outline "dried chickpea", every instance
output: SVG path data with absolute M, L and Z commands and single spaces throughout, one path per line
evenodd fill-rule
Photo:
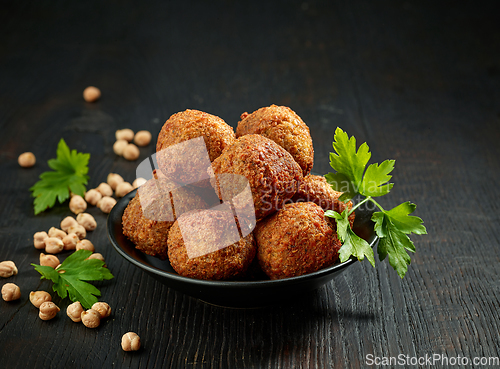
M 102 194 L 98 191 L 96 189 L 92 189 L 88 191 L 87 191 L 84 198 L 87 203 L 93 206 L 95 206 L 100 199 L 102 198 Z
M 104 213 L 109 213 L 112 209 L 116 203 L 116 201 L 114 198 L 107 196 L 105 196 L 99 201 L 98 206 Z
M 34 235 L 34 247 L 37 249 L 44 249 L 45 247 L 45 239 L 48 238 L 48 234 L 44 231 L 40 232 L 36 232 Z
M 79 241 L 78 241 L 76 245 L 76 250 L 80 250 L 82 249 L 87 250 L 93 252 L 95 251 L 95 248 L 91 241 L 87 240 L 88 239 L 84 239 Z
M 61 239 L 54 237 L 49 237 L 44 241 L 45 243 L 45 251 L 48 253 L 52 254 L 56 254 L 60 252 L 64 249 L 64 245 Z
M 7 278 L 18 274 L 18 270 L 14 262 L 12 261 L 4 261 L 0 262 L 0 277 Z
M 81 315 L 84 310 L 80 302 L 76 301 L 68 306 L 66 312 L 68 316 L 74 322 L 81 322 Z
M 138 178 L 137 178 L 133 181 L 132 185 L 134 189 L 139 187 L 146 183 L 148 181 L 144 178 L 140 177 Z
M 128 129 L 125 129 L 117 130 L 115 133 L 116 140 L 125 140 L 129 142 L 131 142 L 134 138 L 134 133 L 132 130 L 127 128 Z
M 117 140 L 113 145 L 113 151 L 114 151 L 116 155 L 122 156 L 125 148 L 129 143 L 129 142 L 123 139 L 119 140 Z
M 85 200 L 79 195 L 76 195 L 72 196 L 69 203 L 69 207 L 70 209 L 74 214 L 78 214 L 85 211 L 87 207 L 87 204 Z
M 31 152 L 24 152 L 26 153 L 22 153 L 18 158 L 18 163 L 20 166 L 25 168 L 32 167 L 34 166 L 36 162 L 36 158 L 34 154 Z
M 140 338 L 136 333 L 132 332 L 128 332 L 122 336 L 121 344 L 124 351 L 135 351 L 139 350 L 141 345 Z
M 67 216 L 62 220 L 60 224 L 60 228 L 65 232 L 67 232 L 69 228 L 77 223 L 76 219 L 70 216 Z
M 89 328 L 95 328 L 99 326 L 100 324 L 100 313 L 93 309 L 90 309 L 86 311 L 82 311 L 81 316 L 81 320 L 84 325 Z
M 54 238 L 58 238 L 62 240 L 65 236 L 67 236 L 66 232 L 61 230 L 54 227 L 52 227 L 49 229 L 48 236 Z
M 111 308 L 107 303 L 103 302 L 97 302 L 92 305 L 92 309 L 96 311 L 100 314 L 100 318 L 103 319 L 109 317 L 111 313 Z
M 2 286 L 1 292 L 2 296 L 2 297 L 4 301 L 11 301 L 19 299 L 21 297 L 21 293 L 20 289 L 16 284 L 12 283 L 7 283 Z
M 100 260 L 104 262 L 105 262 L 105 260 L 102 254 L 100 253 L 93 253 L 86 259 L 95 259 Z
M 134 139 L 134 143 L 138 146 L 142 146 L 140 147 L 146 146 L 151 142 L 152 136 L 150 132 L 145 130 L 141 130 L 136 133 Z
M 101 91 L 97 87 L 91 86 L 86 87 L 83 92 L 83 97 L 86 102 L 94 102 L 98 100 L 101 96 Z
M 46 301 L 41 304 L 39 308 L 39 315 L 40 319 L 45 320 L 50 320 L 54 318 L 60 310 L 60 309 L 56 304 L 51 301 Z
M 29 297 L 30 302 L 37 308 L 39 308 L 43 302 L 51 301 L 51 296 L 48 292 L 42 291 L 34 291 L 36 292 L 31 291 Z
M 86 231 L 94 231 L 97 225 L 95 218 L 90 214 L 88 213 L 79 213 L 76 219 L 78 223 L 79 224 L 84 227 Z
M 98 191 L 102 194 L 103 198 L 105 196 L 112 196 L 113 194 L 113 190 L 109 184 L 103 182 L 95 189 Z
M 71 226 L 68 230 L 68 234 L 71 233 L 75 233 L 78 237 L 80 239 L 84 239 L 86 236 L 86 230 L 82 225 L 78 224 L 77 225 Z
M 115 193 L 116 197 L 122 197 L 124 196 L 134 189 L 132 185 L 128 182 L 121 182 L 117 187 Z
M 43 253 L 41 253 L 40 256 L 40 265 L 45 266 L 49 266 L 53 268 L 56 268 L 60 263 L 59 259 L 54 255 L 47 255 Z
M 139 148 L 135 145 L 131 143 L 124 148 L 123 152 L 123 156 L 126 160 L 133 161 L 138 159 L 140 154 Z
M 74 250 L 76 249 L 76 245 L 79 240 L 79 237 L 74 233 L 69 233 L 62 241 L 64 246 L 64 250 Z
M 109 184 L 113 191 L 115 191 L 117 187 L 120 183 L 124 182 L 124 180 L 122 176 L 116 173 L 109 173 L 107 177 L 107 183 Z

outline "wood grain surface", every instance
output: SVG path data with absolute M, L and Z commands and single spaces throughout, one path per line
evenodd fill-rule
M 4 368 L 356 368 L 375 367 L 366 358 L 444 356 L 448 358 L 467 357 L 470 365 L 453 365 L 470 368 L 496 367 L 471 363 L 474 357 L 500 357 L 500 307 L 499 221 L 500 145 L 500 19 L 494 2 L 372 1 L 283 1 L 261 2 L 215 1 L 164 1 L 135 2 L 125 1 L 46 2 L 5 1 L 0 6 L 0 260 L 15 260 L 20 274 L 0 282 L 15 282 L 22 289 L 22 299 L 10 303 L 0 300 L 0 366 Z M 29 263 L 38 263 L 39 251 L 32 246 L 33 233 L 55 226 L 70 212 L 66 203 L 35 217 L 29 189 L 48 166 L 61 136 L 72 149 L 91 153 L 89 189 L 97 186 L 112 171 L 132 182 L 138 162 L 128 162 L 112 153 L 116 129 L 150 130 L 154 141 L 166 118 L 189 107 L 218 115 L 235 128 L 241 113 L 272 104 L 289 105 L 309 125 L 315 148 L 315 173 L 329 172 L 328 154 L 337 125 L 371 147 L 373 162 L 396 158 L 393 192 L 380 202 L 389 208 L 409 199 L 419 205 L 415 214 L 423 218 L 429 235 L 412 237 L 417 249 L 406 277 L 402 281 L 385 260 L 373 268 L 366 261 L 355 265 L 328 285 L 290 303 L 257 309 L 231 309 L 205 304 L 166 287 L 121 258 L 108 243 L 104 214 L 94 207 L 88 210 L 97 218 L 98 228 L 88 236 L 105 258 L 115 279 L 97 284 L 114 313 L 97 329 L 91 330 L 66 318 L 64 311 L 69 302 L 51 294 L 63 311 L 52 321 L 42 321 L 28 299 L 30 290 L 51 290 L 50 282 L 42 281 Z M 122 334 L 135 330 L 142 338 L 142 350 L 127 354 L 119 347 Z M 27 150 L 36 153 L 37 165 L 29 170 L 18 167 L 17 156 Z M 81 91 L 90 84 L 102 90 L 102 100 L 92 104 L 84 102 Z M 141 149 L 140 161 L 154 153 L 154 143 Z M 426 362 L 405 367 L 430 367 Z

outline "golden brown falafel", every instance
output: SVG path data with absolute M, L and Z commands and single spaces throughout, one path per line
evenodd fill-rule
M 197 183 L 199 174 L 206 174 L 206 169 L 212 161 L 220 155 L 224 149 L 235 141 L 235 134 L 232 128 L 221 118 L 201 111 L 189 109 L 172 115 L 164 124 L 159 134 L 156 147 L 158 166 L 168 178 L 178 183 Z M 204 145 L 200 146 L 191 140 L 203 137 Z M 206 157 L 208 152 L 208 160 Z
M 262 270 L 272 279 L 281 279 L 311 273 L 332 265 L 338 260 L 338 254 L 341 244 L 330 224 L 325 218 L 323 209 L 312 202 L 299 202 L 285 205 L 281 210 L 258 223 L 254 233 L 257 244 L 257 256 Z
M 290 108 L 283 106 L 270 105 L 272 106 L 261 108 L 250 114 L 246 113 L 242 114 L 236 130 L 236 137 L 240 137 L 248 134 L 260 134 L 272 140 L 289 152 L 302 169 L 304 176 L 310 173 L 313 166 L 314 156 L 314 151 L 310 132 L 308 127 L 298 115 Z
M 235 219 L 229 207 L 229 211 L 222 211 L 213 209 L 202 211 L 194 211 L 183 214 L 171 227 L 168 237 L 168 256 L 171 265 L 178 274 L 187 277 L 209 280 L 226 280 L 238 278 L 245 273 L 255 256 L 256 250 L 253 234 L 249 234 L 241 239 L 239 234 Z
M 123 234 L 135 244 L 137 249 L 149 255 L 155 256 L 165 260 L 167 256 L 167 239 L 169 230 L 176 218 L 186 212 L 196 209 L 203 209 L 207 207 L 206 203 L 192 192 L 186 188 L 175 188 L 175 185 L 164 179 L 153 179 L 148 181 L 138 189 L 136 194 L 127 206 L 122 217 Z M 172 208 L 172 199 L 174 204 L 174 208 Z
M 224 180 L 223 174 L 231 173 L 244 176 L 248 180 L 252 193 L 256 220 L 260 220 L 279 209 L 292 198 L 296 191 L 298 184 L 302 179 L 302 170 L 289 153 L 273 141 L 261 135 L 251 134 L 240 137 L 233 145 L 225 149 L 223 153 L 212 163 L 212 168 L 217 180 Z M 237 191 L 233 194 L 228 190 L 230 186 L 226 186 L 226 196 L 221 196 L 222 200 L 227 200 L 236 195 Z

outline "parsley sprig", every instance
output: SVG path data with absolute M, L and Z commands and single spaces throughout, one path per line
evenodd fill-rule
M 36 215 L 55 205 L 56 199 L 61 203 L 67 200 L 70 196 L 70 191 L 81 196 L 84 195 L 89 177 L 88 176 L 88 162 L 91 154 L 79 153 L 75 150 L 70 150 L 65 142 L 62 138 L 58 143 L 57 152 L 57 158 L 48 160 L 48 165 L 55 171 L 48 171 L 41 174 L 40 179 L 30 189 L 34 198 L 34 211 Z
M 72 302 L 80 301 L 83 307 L 90 309 L 93 304 L 98 301 L 97 296 L 101 296 L 100 291 L 93 285 L 84 281 L 95 281 L 108 280 L 114 278 L 111 273 L 104 265 L 104 261 L 96 259 L 87 259 L 93 252 L 82 249 L 76 251 L 66 258 L 60 266 L 55 269 L 49 266 L 43 266 L 35 264 L 30 264 L 42 275 L 40 279 L 50 279 L 53 283 L 53 289 L 62 299 L 68 296 Z
M 361 261 L 366 257 L 373 266 L 375 266 L 373 251 L 367 242 L 352 231 L 347 217 L 365 202 L 372 202 L 380 211 L 373 213 L 372 219 L 375 223 L 374 229 L 380 240 L 377 249 L 380 261 L 388 257 L 390 265 L 395 269 L 399 276 L 403 278 L 411 261 L 408 251 L 415 252 L 415 246 L 408 236 L 410 234 L 427 234 L 421 218 L 409 215 L 415 210 L 416 205 L 410 202 L 403 203 L 390 210 L 385 210 L 374 198 L 388 194 L 394 185 L 387 182 L 392 178 L 390 174 L 394 168 L 395 160 L 386 160 L 379 164 L 375 163 L 366 167 L 371 157 L 368 145 L 364 142 L 357 150 L 355 136 L 349 137 L 342 129 L 336 128 L 333 145 L 335 152 L 330 154 L 330 165 L 337 172 L 325 174 L 325 178 L 334 190 L 343 192 L 339 200 L 346 202 L 358 195 L 365 198 L 350 209 L 346 209 L 340 214 L 335 211 L 328 210 L 324 214 L 337 220 L 337 234 L 343 243 L 339 253 L 340 261 L 344 262 L 353 256 Z

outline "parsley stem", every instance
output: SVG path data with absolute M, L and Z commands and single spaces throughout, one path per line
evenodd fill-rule
M 380 210 L 384 212 L 385 210 L 370 196 L 368 196 L 354 206 L 352 208 L 349 212 L 349 216 L 350 215 L 359 207 L 366 202 L 370 201 L 376 205 Z

